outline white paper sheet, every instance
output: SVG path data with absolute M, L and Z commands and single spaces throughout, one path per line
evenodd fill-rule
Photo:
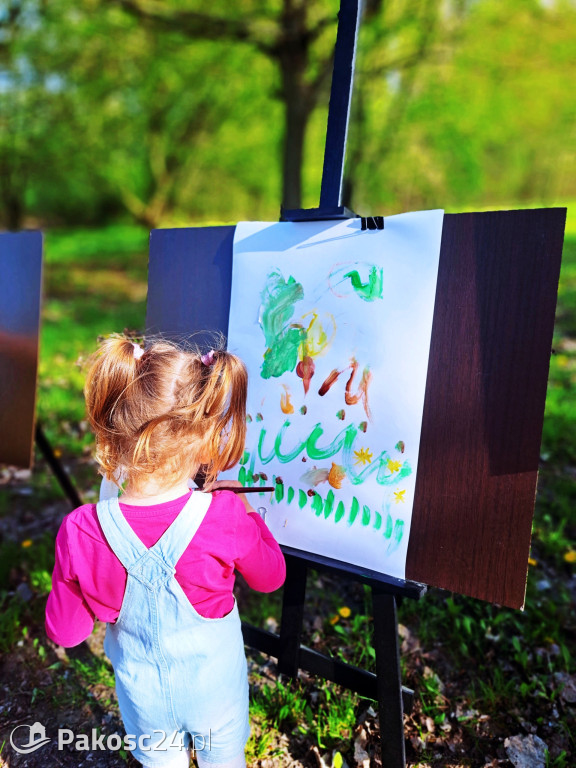
M 245 360 L 249 371 L 248 434 L 243 464 L 231 474 L 246 485 L 274 485 L 276 493 L 249 497 L 254 505 L 268 507 L 266 522 L 280 543 L 403 578 L 410 530 L 444 211 L 428 211 L 386 217 L 384 231 L 361 231 L 360 219 L 331 222 L 278 223 L 246 222 L 238 224 L 235 235 L 228 348 Z

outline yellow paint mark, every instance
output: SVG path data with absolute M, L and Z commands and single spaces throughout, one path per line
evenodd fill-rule
M 396 472 L 400 470 L 402 465 L 400 462 L 396 461 L 390 459 L 389 461 L 388 459 L 387 465 L 388 469 L 392 472 Z
M 322 354 L 330 345 L 334 337 L 336 330 L 336 325 L 334 317 L 327 312 L 324 316 L 324 322 L 320 321 L 316 312 L 312 311 L 302 316 L 302 322 L 311 316 L 311 319 L 306 330 L 306 338 L 301 346 L 300 353 L 300 359 L 304 359 L 305 356 L 314 357 Z M 327 332 L 324 328 L 331 325 L 331 327 Z
M 342 481 L 345 479 L 346 475 L 345 469 L 341 466 L 334 463 L 332 463 L 331 468 L 328 474 L 328 481 L 330 485 L 334 488 L 339 489 L 342 487 Z
M 404 495 L 406 491 L 404 490 L 400 490 L 402 491 L 395 491 L 394 494 L 394 499 L 395 503 L 404 502 L 405 500 Z
M 283 386 L 285 391 L 283 395 L 281 395 L 280 403 L 281 409 L 284 414 L 290 414 L 294 413 L 294 407 L 291 401 L 291 396 L 288 388 L 284 384 Z
M 358 451 L 353 451 L 356 458 L 355 464 L 362 464 L 362 465 L 371 463 L 373 456 L 369 449 L 362 448 Z

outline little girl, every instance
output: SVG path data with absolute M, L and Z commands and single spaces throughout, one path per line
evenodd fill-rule
M 247 670 L 240 622 L 233 592 L 235 568 L 253 589 L 264 592 L 276 590 L 286 578 L 283 554 L 265 524 L 243 496 L 218 489 L 217 474 L 235 465 L 242 456 L 245 436 L 247 372 L 241 360 L 224 350 L 201 356 L 164 341 L 150 343 L 145 350 L 125 338 L 109 338 L 93 358 L 85 389 L 88 417 L 95 434 L 100 471 L 108 481 L 122 477 L 126 484 L 120 503 L 117 497 L 79 507 L 65 518 L 57 537 L 53 586 L 46 609 L 46 633 L 55 643 L 68 647 L 79 644 L 92 633 L 95 618 L 108 623 L 104 648 L 114 667 L 119 705 L 132 754 L 148 768 L 188 768 L 192 746 L 200 766 L 245 767 L 244 748 L 249 735 Z M 188 482 L 201 468 L 210 492 L 189 489 Z

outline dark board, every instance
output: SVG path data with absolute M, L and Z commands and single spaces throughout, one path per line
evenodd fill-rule
M 450 215 L 445 216 L 422 429 L 412 528 L 419 535 L 409 538 L 406 577 L 513 607 L 521 607 L 524 601 L 531 528 L 565 219 L 565 209 L 534 210 Z
M 545 398 L 565 220 L 565 209 L 533 210 L 445 215 L 444 221 L 414 506 L 406 567 L 406 578 L 513 607 L 523 606 Z M 173 338 L 208 329 L 227 333 L 234 227 L 205 228 L 155 231 L 151 233 L 147 329 Z
M 34 415 L 35 407 L 42 272 L 42 236 L 40 232 L 0 233 L 0 462 L 25 467 L 31 466 L 34 435 Z

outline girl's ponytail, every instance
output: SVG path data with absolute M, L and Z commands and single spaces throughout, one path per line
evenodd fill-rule
M 204 416 L 206 420 L 207 450 L 209 461 L 204 468 L 207 486 L 216 479 L 219 473 L 233 467 L 243 456 L 246 432 L 246 402 L 248 377 L 246 368 L 242 360 L 235 355 L 226 351 L 215 352 L 209 367 L 209 377 L 204 392 L 205 401 L 204 408 Z
M 130 430 L 130 408 L 126 407 L 127 394 L 139 375 L 138 370 L 141 366 L 140 359 L 144 353 L 143 349 L 126 338 L 110 337 L 102 342 L 98 351 L 92 356 L 84 391 L 86 401 L 88 420 L 97 440 L 97 449 L 96 458 L 100 465 L 103 474 L 110 480 L 114 478 L 126 452 L 125 447 L 126 435 Z
M 103 341 L 100 348 L 92 358 L 92 365 L 88 373 L 84 391 L 86 400 L 90 425 L 96 431 L 104 430 L 116 432 L 114 415 L 127 390 L 138 376 L 137 370 L 142 349 L 127 339 L 111 337 Z

